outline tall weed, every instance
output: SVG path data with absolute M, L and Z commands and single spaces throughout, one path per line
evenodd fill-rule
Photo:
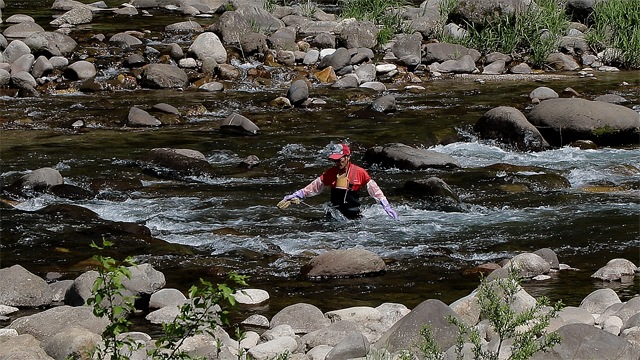
M 598 51 L 610 48 L 614 50 L 605 52 L 605 62 L 612 63 L 628 68 L 640 68 L 640 9 L 640 0 L 609 0 L 597 2 L 592 13 L 588 19 L 592 25 L 586 35 L 586 39 L 590 46 Z

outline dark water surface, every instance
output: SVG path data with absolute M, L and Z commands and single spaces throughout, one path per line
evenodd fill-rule
M 60 171 L 67 183 L 98 191 L 98 196 L 89 200 L 69 200 L 46 194 L 0 210 L 0 267 L 18 264 L 39 275 L 58 271 L 64 280 L 76 278 L 94 253 L 86 245 L 105 236 L 117 241 L 126 235 L 76 215 L 38 212 L 48 205 L 76 205 L 96 212 L 101 219 L 136 223 L 150 228 L 153 239 L 195 247 L 193 253 L 144 240 L 118 249 L 114 257 L 134 256 L 139 263 L 149 262 L 167 275 L 168 286 L 185 290 L 201 277 L 220 282 L 229 270 L 249 275 L 249 285 L 269 291 L 272 297 L 267 305 L 245 310 L 270 316 L 285 306 L 299 302 L 313 303 L 325 311 L 360 305 L 376 306 L 384 302 L 399 302 L 411 307 L 431 297 L 449 303 L 472 292 L 478 280 L 462 277 L 462 271 L 476 265 L 547 247 L 556 251 L 561 262 L 578 269 L 554 274 L 551 280 L 524 284 L 534 296 L 543 295 L 576 306 L 584 296 L 601 287 L 613 287 L 624 300 L 640 293 L 640 281 L 609 284 L 590 280 L 590 275 L 612 258 L 623 257 L 640 264 L 640 147 L 583 150 L 567 147 L 536 153 L 515 152 L 477 141 L 470 128 L 485 111 L 504 104 L 527 111 L 530 91 L 543 84 L 560 92 L 569 86 L 589 99 L 612 92 L 629 99 L 628 107 L 639 106 L 640 72 L 597 73 L 597 79 L 579 78 L 575 73 L 561 79 L 542 81 L 529 80 L 479 83 L 467 80 L 425 80 L 422 90 L 408 90 L 401 84 L 387 84 L 398 101 L 397 113 L 372 117 L 359 112 L 378 94 L 361 90 L 339 91 L 316 85 L 309 95 L 326 101 L 326 105 L 305 109 L 276 109 L 268 102 L 286 94 L 288 83 L 275 69 L 273 86 L 262 87 L 246 79 L 229 85 L 225 93 L 154 90 L 49 95 L 38 98 L 0 98 L 0 181 L 4 186 L 36 168 L 53 167 Z M 328 142 L 349 140 L 357 163 L 367 148 L 395 141 L 451 154 L 463 165 L 461 170 L 405 171 L 375 167 L 367 168 L 401 216 L 399 222 L 390 221 L 379 206 L 366 196 L 363 220 L 348 223 L 324 222 L 322 207 L 329 194 L 306 200 L 310 207 L 302 205 L 281 212 L 274 206 L 283 196 L 304 186 L 330 165 L 320 154 Z M 377 252 L 388 263 L 388 273 L 378 277 L 312 281 L 299 277 L 299 269 L 313 256 L 327 250 L 357 247 Z M 160 179 L 145 174 L 137 165 L 155 147 L 187 148 L 201 151 L 218 170 L 220 175 L 183 181 Z M 400 190 L 406 181 L 438 176 L 446 180 L 464 201 L 467 212 L 444 212 L 419 199 L 407 197 Z M 156 129 L 133 129 L 122 126 L 132 105 L 147 110 L 161 101 L 177 107 L 184 117 Z M 219 131 L 220 121 L 233 112 L 241 113 L 260 127 L 262 134 L 254 137 L 232 136 Z M 504 170 L 486 178 L 476 174 L 497 163 L 528 167 L 514 174 Z M 538 178 L 551 174 L 568 180 L 568 189 L 544 185 Z M 261 165 L 248 171 L 237 166 L 248 155 L 259 156 Z M 73 131 L 71 125 L 81 119 L 87 126 Z

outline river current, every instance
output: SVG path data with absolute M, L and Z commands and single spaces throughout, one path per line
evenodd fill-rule
M 268 304 L 250 311 L 271 315 L 283 307 L 300 301 L 315 304 L 324 311 L 359 305 L 376 306 L 384 302 L 399 302 L 411 307 L 432 297 L 449 303 L 472 292 L 479 281 L 461 275 L 465 269 L 547 247 L 557 252 L 560 261 L 575 269 L 553 274 L 550 280 L 524 284 L 533 295 L 545 295 L 573 306 L 598 287 L 613 287 L 624 300 L 640 293 L 640 280 L 629 283 L 606 283 L 590 280 L 590 275 L 612 258 L 623 257 L 640 264 L 640 146 L 583 150 L 569 146 L 541 152 L 517 152 L 495 143 L 479 141 L 470 128 L 484 112 L 499 105 L 513 106 L 525 112 L 531 104 L 528 94 L 538 86 L 549 86 L 560 93 L 569 86 L 587 99 L 612 92 L 629 99 L 628 107 L 640 107 L 640 72 L 598 73 L 592 78 L 580 78 L 575 72 L 560 78 L 516 81 L 424 80 L 421 90 L 390 83 L 388 92 L 396 96 L 398 112 L 374 116 L 361 112 L 378 94 L 364 90 L 335 90 L 316 84 L 309 95 L 327 103 L 306 109 L 280 109 L 269 106 L 270 100 L 286 94 L 288 79 L 277 79 L 269 88 L 244 80 L 229 85 L 225 93 L 155 90 L 88 93 L 76 92 L 32 98 L 0 97 L 0 181 L 3 187 L 36 168 L 52 167 L 60 171 L 66 183 L 99 191 L 91 200 L 67 200 L 47 193 L 1 210 L 0 267 L 18 264 L 41 276 L 57 271 L 61 279 L 73 279 L 92 253 L 75 249 L 76 244 L 97 240 L 106 234 L 85 231 L 77 219 L 36 215 L 36 211 L 52 204 L 70 204 L 90 209 L 104 219 L 136 223 L 150 228 L 153 238 L 198 248 L 198 255 L 129 253 L 138 263 L 149 262 L 167 275 L 168 286 L 185 290 L 201 277 L 218 282 L 229 270 L 248 275 L 249 286 L 268 290 L 273 298 Z M 280 212 L 275 205 L 283 196 L 305 186 L 331 164 L 321 154 L 328 142 L 349 141 L 355 163 L 360 163 L 367 148 L 396 142 L 449 154 L 458 160 L 462 169 L 409 171 L 375 166 L 367 167 L 401 217 L 392 221 L 365 193 L 363 219 L 347 222 L 325 221 L 323 208 L 328 192 Z M 382 256 L 389 268 L 383 276 L 315 281 L 300 278 L 300 268 L 315 255 L 329 250 L 361 247 Z M 178 181 L 151 177 L 134 165 L 156 147 L 185 148 L 201 151 L 220 175 Z M 426 201 L 405 196 L 401 190 L 405 182 L 432 176 L 444 178 L 461 198 L 465 211 L 451 212 L 435 208 Z M 135 129 L 120 125 L 133 105 L 147 110 L 160 101 L 175 106 L 183 114 L 178 122 L 153 129 Z M 233 111 L 246 116 L 262 130 L 259 136 L 238 136 L 220 132 L 219 125 Z M 567 179 L 568 188 L 539 186 L 538 177 L 548 173 Z M 518 166 L 517 172 L 498 171 L 490 178 L 473 175 L 498 163 Z M 249 155 L 258 156 L 261 164 L 248 170 L 238 166 Z M 99 185 L 130 183 L 140 184 L 117 189 Z M 79 130 L 71 126 L 80 119 L 86 125 Z M 246 70 L 256 64 L 241 64 Z

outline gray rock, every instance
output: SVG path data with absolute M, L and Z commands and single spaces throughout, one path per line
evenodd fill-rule
M 89 354 L 102 340 L 101 336 L 82 327 L 76 326 L 72 326 L 65 329 L 51 337 L 43 340 L 41 344 L 42 348 L 51 356 L 56 359 L 82 358 L 85 354 Z
M 6 338 L 8 339 L 2 341 L 2 346 L 0 346 L 0 359 L 13 359 L 20 360 L 18 359 L 31 360 L 51 360 L 55 359 L 46 354 L 45 350 L 40 347 L 40 341 L 31 335 L 27 334 L 22 334 Z
M 65 70 L 64 75 L 69 78 L 73 80 L 85 80 L 93 78 L 97 75 L 97 71 L 95 65 L 89 61 L 80 60 L 69 65 Z
M 127 118 L 127 126 L 139 127 L 154 126 L 159 126 L 163 123 L 154 116 L 143 110 L 134 106 L 129 110 L 129 114 Z
M 319 59 L 320 52 L 319 51 L 315 49 L 310 49 L 305 55 L 302 62 L 305 65 L 312 65 L 316 63 Z
M 149 295 L 162 288 L 167 284 L 163 273 L 153 268 L 151 264 L 146 263 L 133 266 L 127 268 L 131 274 L 130 278 L 126 278 L 122 280 L 122 285 L 128 290 L 137 296 L 145 294 Z M 198 154 L 202 155 L 201 153 L 197 152 Z
M 293 106 L 298 106 L 308 99 L 309 95 L 309 89 L 306 81 L 302 80 L 295 80 L 291 85 L 287 93 L 287 97 L 290 101 Z
M 240 44 L 244 53 L 248 55 L 255 54 L 262 54 L 266 53 L 268 49 L 267 36 L 260 33 L 250 32 L 245 34 L 241 37 Z
M 515 65 L 509 69 L 509 72 L 513 74 L 529 74 L 533 73 L 533 71 L 529 66 L 529 65 L 525 63 L 521 63 Z
M 344 250 L 332 250 L 316 256 L 313 258 L 302 268 L 301 273 L 305 276 L 312 278 L 321 277 L 333 278 L 350 277 L 378 274 L 382 273 L 386 271 L 386 265 L 380 257 L 372 252 L 364 249 L 355 248 Z
M 3 31 L 3 35 L 7 38 L 18 39 L 22 39 L 26 38 L 35 33 L 46 31 L 40 26 L 34 22 L 21 22 L 8 27 Z
M 637 360 L 640 347 L 626 340 L 590 325 L 584 324 L 570 324 L 562 327 L 557 331 L 562 339 L 561 343 L 556 345 L 546 353 L 540 352 L 533 355 L 532 360 L 599 359 Z
M 592 314 L 601 314 L 609 307 L 614 304 L 620 304 L 621 301 L 617 294 L 614 290 L 607 288 L 603 288 L 594 291 L 585 297 L 580 304 L 580 307 L 583 308 Z
M 478 70 L 475 65 L 475 62 L 471 56 L 472 55 L 463 55 L 460 59 L 454 60 L 456 59 L 447 60 L 441 63 L 436 65 L 437 71 L 443 73 L 472 73 Z
M 377 35 L 379 31 L 378 27 L 370 21 L 359 21 L 352 19 L 345 19 L 338 23 L 336 27 L 336 32 L 337 42 L 341 44 L 348 49 L 361 47 L 366 48 L 374 48 L 377 44 Z
M 31 49 L 23 41 L 19 40 L 12 40 L 7 46 L 4 50 L 2 54 L 5 62 L 10 64 L 17 59 L 26 54 L 31 54 Z
M 628 103 L 628 100 L 621 96 L 616 94 L 605 94 L 603 95 L 597 96 L 594 100 L 596 101 L 600 101 L 615 104 L 623 104 Z
M 367 81 L 369 82 L 364 82 L 360 84 L 359 88 L 364 88 L 371 89 L 378 92 L 382 92 L 387 90 L 386 86 L 384 83 L 377 81 Z
M 220 82 L 209 82 L 200 86 L 198 89 L 204 91 L 213 92 L 217 92 L 224 91 L 224 84 Z
M 47 56 L 65 56 L 73 53 L 77 46 L 77 44 L 75 40 L 69 36 L 58 32 L 37 32 L 24 39 L 24 43 L 35 53 L 44 53 L 49 55 Z
M 492 62 L 484 67 L 482 73 L 483 74 L 492 75 L 496 75 L 503 74 L 506 70 L 506 64 L 504 60 L 495 60 L 497 61 Z
M 50 286 L 53 292 L 52 301 L 57 302 L 64 302 L 65 297 L 68 290 L 73 286 L 74 280 L 62 280 L 51 283 Z
M 18 180 L 12 184 L 12 187 L 15 187 L 31 189 L 36 189 L 45 188 L 57 185 L 63 184 L 63 179 L 60 173 L 56 170 L 52 168 L 45 167 L 45 168 L 36 169 L 30 173 L 23 176 Z
M 72 9 L 61 15 L 49 23 L 49 24 L 53 26 L 60 27 L 64 25 L 76 25 L 89 23 L 93 20 L 93 16 L 92 12 L 90 8 L 86 6 L 76 7 Z
M 572 71 L 576 70 L 580 68 L 580 66 L 574 58 L 569 55 L 561 53 L 552 53 L 546 58 L 546 63 L 553 68 L 560 71 Z
M 413 34 L 399 34 L 395 36 L 393 44 L 390 49 L 397 58 L 402 58 L 406 56 L 416 56 L 419 58 L 421 57 L 422 39 L 422 35 L 415 33 Z
M 333 88 L 342 89 L 353 88 L 357 88 L 359 85 L 359 81 L 356 75 L 347 75 L 340 78 L 330 86 Z
M 34 307 L 45 306 L 51 304 L 53 297 L 53 291 L 44 280 L 19 265 L 15 265 L 8 268 L 0 269 L 0 304 L 9 306 L 24 307 Z
M 194 55 L 198 59 L 203 61 L 210 58 L 214 60 L 219 64 L 226 63 L 227 59 L 227 52 L 219 38 L 216 34 L 210 32 L 206 32 L 199 35 L 189 47 L 188 52 Z
M 11 81 L 17 88 L 29 90 L 34 89 L 38 85 L 35 79 L 30 73 L 26 71 L 22 71 L 14 72 L 12 70 Z
M 3 69 L 0 69 L 0 86 L 4 86 L 9 84 L 11 80 L 11 76 L 9 72 Z
M 381 337 L 373 346 L 377 349 L 386 349 L 392 352 L 402 350 L 419 351 L 415 348 L 422 338 L 420 331 L 425 326 L 431 326 L 433 337 L 441 349 L 447 349 L 454 345 L 457 332 L 457 327 L 448 321 L 448 317 L 451 316 L 458 318 L 456 313 L 448 306 L 439 300 L 430 299 L 424 301 L 417 306 L 408 314 L 399 320 L 386 332 Z
M 166 306 L 177 305 L 182 304 L 186 300 L 186 296 L 180 291 L 176 289 L 170 288 L 165 288 L 157 291 L 152 294 L 149 301 L 149 308 L 156 309 L 162 308 Z
M 165 32 L 178 33 L 201 33 L 205 30 L 199 23 L 191 20 L 187 20 L 189 21 L 184 21 L 167 25 L 165 28 Z
M 621 306 L 613 315 L 617 316 L 622 319 L 625 324 L 630 318 L 636 314 L 640 313 L 640 297 L 633 297 L 628 301 Z
M 294 353 L 297 347 L 297 341 L 292 337 L 287 336 L 274 339 L 260 344 L 248 350 L 247 354 L 252 358 L 256 360 L 265 360 L 272 359 L 285 352 Z
M 41 341 L 51 338 L 55 335 L 75 325 L 85 328 L 87 330 L 100 335 L 109 322 L 107 318 L 99 318 L 94 315 L 92 307 L 84 306 L 77 306 L 75 307 L 63 305 L 65 306 L 54 307 L 33 315 L 21 317 L 13 321 L 8 328 L 17 330 L 21 334 L 29 334 Z
M 320 309 L 313 305 L 305 303 L 298 303 L 286 307 L 281 310 L 272 317 L 270 327 L 272 330 L 280 325 L 289 325 L 296 334 L 306 334 L 329 325 L 329 321 L 324 316 L 324 315 Z
M 448 155 L 429 150 L 415 148 L 399 143 L 395 143 L 382 146 L 378 146 L 367 150 L 364 157 L 364 162 L 371 164 L 380 164 L 384 166 L 396 167 L 400 169 L 415 169 L 442 168 L 452 168 L 460 166 L 457 160 Z
M 336 72 L 345 67 L 351 64 L 351 55 L 347 49 L 342 46 L 330 55 L 324 56 L 320 61 L 318 68 L 321 69 L 331 66 Z
M 532 3 L 532 2 L 525 0 L 471 0 L 469 1 L 457 2 L 453 12 L 459 15 L 464 19 L 471 23 L 478 24 L 484 24 L 498 18 L 524 14 L 528 10 Z
M 242 37 L 246 34 L 252 32 L 251 26 L 247 19 L 240 13 L 236 11 L 226 11 L 220 16 L 218 21 L 209 28 L 219 34 L 222 42 L 226 44 L 233 44 L 240 43 Z
M 232 295 L 238 303 L 243 304 L 254 305 L 258 304 L 263 303 L 268 300 L 270 297 L 268 292 L 264 290 L 258 289 L 241 289 L 243 290 L 238 290 L 232 294 Z
M 54 68 L 52 63 L 44 56 L 39 56 L 35 61 L 33 65 L 31 73 L 34 78 L 39 78 L 43 76 L 47 75 L 53 72 Z
M 243 19 L 244 17 L 246 23 L 251 24 L 262 31 L 269 32 L 273 32 L 286 27 L 283 21 L 277 18 L 264 9 L 260 3 L 260 6 L 250 5 L 241 6 L 236 9 L 236 11 Z
M 523 253 L 515 256 L 505 265 L 502 267 L 509 268 L 514 268 L 518 270 L 520 276 L 527 278 L 534 277 L 538 275 L 545 274 L 549 272 L 550 268 L 550 264 L 545 260 L 541 257 L 535 254 L 531 253 Z
M 221 131 L 226 133 L 240 135 L 249 135 L 251 136 L 260 134 L 260 128 L 255 125 L 252 121 L 241 115 L 236 113 L 232 113 L 221 123 L 220 128 Z
M 564 308 L 557 314 L 559 319 L 566 325 L 576 323 L 586 324 L 591 326 L 595 325 L 595 319 L 592 314 L 583 308 L 579 307 L 574 307 L 568 306 Z
M 277 50 L 285 50 L 292 51 L 299 50 L 296 41 L 296 33 L 295 29 L 287 27 L 279 29 L 266 38 L 270 49 Z
M 425 45 L 424 49 L 425 53 L 423 57 L 423 62 L 427 63 L 427 64 L 435 62 L 443 62 L 449 60 L 460 60 L 464 55 L 469 55 L 474 63 L 480 59 L 481 54 L 476 50 L 467 48 L 461 45 L 444 43 L 430 43 Z
M 493 52 L 488 54 L 484 57 L 487 63 L 492 63 L 496 61 L 502 61 L 506 63 L 512 61 L 512 57 L 509 55 L 498 52 Z
M 185 88 L 188 86 L 189 82 L 187 75 L 184 71 L 176 66 L 168 64 L 148 64 L 143 69 L 141 84 L 146 87 L 153 88 Z
M 535 254 L 541 257 L 546 261 L 548 262 L 552 270 L 553 269 L 559 269 L 560 267 L 559 261 L 557 255 L 552 249 L 547 248 L 543 248 L 532 252 Z
M 34 22 L 35 24 L 35 20 L 31 16 L 23 14 L 13 14 L 4 21 L 9 24 L 13 24 L 25 22 Z M 0 5 L 0 9 L 4 8 Z
M 326 356 L 325 360 L 345 360 L 357 358 L 365 358 L 369 354 L 370 344 L 366 337 L 365 337 L 359 332 L 349 332 Z
M 548 87 L 543 86 L 535 89 L 528 95 L 532 99 L 546 100 L 549 99 L 557 98 L 559 97 L 558 93 L 554 90 Z
M 324 48 L 335 48 L 336 46 L 336 39 L 335 35 L 328 32 L 322 32 L 318 34 L 310 41 L 310 45 L 321 49 Z
M 388 94 L 389 95 L 384 95 L 375 99 L 374 102 L 370 105 L 370 109 L 374 111 L 384 113 L 388 113 L 393 112 L 397 110 L 396 99 L 394 95 Z
M 132 47 L 133 46 L 141 45 L 144 43 L 140 39 L 128 33 L 121 32 L 114 35 L 110 37 L 108 41 L 124 48 Z
M 542 136 L 537 128 L 534 127 L 518 109 L 511 107 L 501 106 L 488 111 L 474 124 L 474 129 L 482 139 L 491 139 L 510 144 L 521 150 L 532 151 L 539 151 L 549 147 L 548 143 Z
M 334 347 L 345 338 L 345 336 L 351 332 L 358 331 L 358 326 L 355 322 L 346 320 L 332 320 L 332 323 L 328 326 L 311 332 L 305 335 L 300 338 L 300 343 L 304 348 L 305 350 L 317 347 L 323 345 Z
M 548 99 L 535 106 L 528 115 L 528 120 L 539 129 L 544 138 L 552 145 L 561 146 L 577 140 L 591 140 L 600 145 L 617 145 L 637 143 L 637 135 L 640 130 L 640 119 L 637 112 L 620 105 L 613 104 L 576 98 Z

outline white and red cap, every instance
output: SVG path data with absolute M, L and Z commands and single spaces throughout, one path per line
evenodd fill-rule
M 328 158 L 334 160 L 338 160 L 345 156 L 349 156 L 351 152 L 349 147 L 345 144 L 336 144 L 332 146 L 331 146 L 329 150 L 329 154 Z

